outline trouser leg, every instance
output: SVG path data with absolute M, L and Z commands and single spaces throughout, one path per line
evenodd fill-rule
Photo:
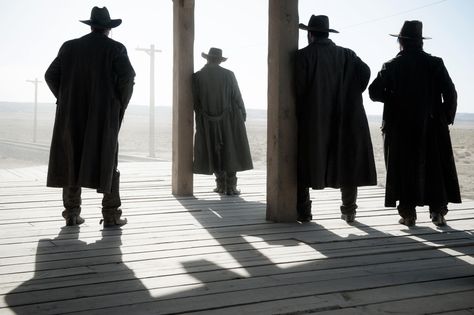
M 81 195 L 81 187 L 64 187 L 63 190 L 63 203 L 66 213 L 77 214 L 81 213 L 81 202 L 82 204 Z
M 297 187 L 297 217 L 298 221 L 306 222 L 311 220 L 312 218 L 311 207 L 312 202 L 310 198 L 309 188 L 302 184 L 298 182 Z
M 121 205 L 121 200 L 119 191 L 120 181 L 120 172 L 116 169 L 114 172 L 112 180 L 111 192 L 109 193 L 105 193 L 103 194 L 102 205 L 103 209 L 118 209 Z
M 103 220 L 102 220 L 104 227 L 117 226 L 123 225 L 127 223 L 127 219 L 121 219 L 122 211 L 119 207 L 121 206 L 121 201 L 119 191 L 120 174 L 118 170 L 115 170 L 113 175 L 111 193 L 104 193 L 102 204 L 103 208 L 102 209 Z
M 63 187 L 63 204 L 65 209 L 62 213 L 63 218 L 65 218 L 67 226 L 72 226 L 81 224 L 85 221 L 80 217 L 81 209 L 81 187 Z
M 356 203 L 357 199 L 357 191 L 358 193 L 357 187 L 341 187 L 340 189 L 341 193 L 342 205 L 340 208 L 342 214 L 354 214 L 356 211 L 357 207 L 358 207 Z

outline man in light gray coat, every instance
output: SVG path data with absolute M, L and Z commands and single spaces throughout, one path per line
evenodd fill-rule
M 253 167 L 245 126 L 246 112 L 237 81 L 233 72 L 219 65 L 228 58 L 222 57 L 222 50 L 217 48 L 211 48 L 208 54 L 202 53 L 203 58 L 207 59 L 207 64 L 199 71 L 193 75 L 193 86 L 194 108 L 196 116 L 196 131 L 195 138 L 193 172 L 197 174 L 215 174 L 217 187 L 213 190 L 219 194 L 239 195 L 240 191 L 236 188 L 237 182 L 236 172 L 252 169 Z

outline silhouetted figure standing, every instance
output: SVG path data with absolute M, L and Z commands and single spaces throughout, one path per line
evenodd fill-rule
M 299 28 L 308 31 L 308 46 L 298 51 L 296 57 L 296 103 L 298 126 L 298 188 L 297 199 L 298 221 L 305 222 L 312 220 L 309 188 L 318 189 L 329 187 L 341 189 L 342 199 L 341 211 L 343 221 L 354 222 L 357 206 L 357 186 L 376 185 L 376 173 L 372 146 L 367 119 L 363 105 L 362 94 L 368 83 L 370 76 L 370 69 L 352 50 L 337 46 L 328 38 L 329 32 L 338 33 L 337 31 L 329 28 L 329 18 L 323 15 L 316 16 L 312 15 L 307 26 L 301 23 Z
M 80 215 L 81 209 L 81 187 L 92 188 L 103 194 L 102 209 L 104 226 L 125 224 L 126 220 L 121 219 L 119 187 L 119 172 L 117 168 L 118 144 L 118 135 L 125 110 L 132 95 L 135 73 L 131 65 L 124 45 L 107 37 L 111 29 L 121 24 L 121 19 L 111 19 L 107 8 L 94 7 L 91 12 L 91 19 L 82 22 L 91 26 L 91 33 L 80 38 L 65 42 L 60 49 L 58 55 L 45 73 L 46 82 L 57 99 L 57 108 L 50 154 L 47 182 L 48 187 L 63 187 L 64 216 L 67 225 L 78 225 L 84 222 Z
M 207 64 L 199 71 L 193 75 L 193 86 L 194 106 L 196 121 L 196 130 L 194 148 L 194 155 L 193 172 L 199 174 L 215 174 L 217 187 L 213 190 L 221 194 L 234 195 L 239 195 L 240 191 L 236 188 L 237 182 L 236 172 L 248 170 L 253 168 L 249 145 L 245 128 L 246 112 L 237 81 L 233 72 L 219 65 L 228 58 L 222 57 L 222 50 L 217 48 L 210 48 L 209 54 L 202 53 L 203 58 L 207 59 Z
M 440 226 L 446 223 L 444 217 L 448 211 L 447 206 L 448 202 L 460 203 L 461 199 L 448 125 L 453 124 L 457 106 L 457 92 L 441 58 L 432 56 L 423 51 L 423 40 L 428 38 L 422 37 L 422 21 L 406 21 L 398 35 L 391 35 L 399 38 L 400 51 L 395 58 L 384 64 L 377 77 L 369 87 L 369 93 L 372 100 L 384 102 L 383 122 L 382 129 L 384 136 L 384 147 L 387 172 L 385 206 L 394 207 L 399 200 L 398 211 L 401 217 L 399 222 L 408 226 L 414 225 L 417 217 L 415 207 L 428 205 L 433 223 Z

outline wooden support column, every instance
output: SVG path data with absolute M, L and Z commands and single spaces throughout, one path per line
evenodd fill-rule
M 295 104 L 295 99 L 293 83 L 294 79 L 294 58 L 298 45 L 298 0 L 269 0 L 268 71 L 268 87 L 267 158 L 267 202 L 266 219 L 276 222 L 294 222 L 297 216 L 296 209 L 296 162 L 297 138 Z
M 194 70 L 193 60 L 194 34 L 194 0 L 173 0 L 173 92 L 173 116 L 172 149 L 172 191 L 173 195 L 186 196 L 193 194 L 193 175 L 192 171 L 193 151 L 193 142 L 194 122 L 191 78 Z

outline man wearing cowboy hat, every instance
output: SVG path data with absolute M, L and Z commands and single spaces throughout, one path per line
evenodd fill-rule
M 240 191 L 236 188 L 237 182 L 236 172 L 248 170 L 253 168 L 249 145 L 245 128 L 246 112 L 245 108 L 236 78 L 233 72 L 221 67 L 220 63 L 227 60 L 222 54 L 222 50 L 217 48 L 210 48 L 208 54 L 202 52 L 202 56 L 207 60 L 207 64 L 199 71 L 193 74 L 193 90 L 196 125 L 193 171 L 198 174 L 216 174 L 216 187 L 214 191 L 221 194 L 234 195 L 239 195 Z
M 298 126 L 298 177 L 297 200 L 298 221 L 306 222 L 312 219 L 309 189 L 322 189 L 326 187 L 340 188 L 342 197 L 341 218 L 347 222 L 354 222 L 357 206 L 356 202 L 358 186 L 376 185 L 376 173 L 372 146 L 367 119 L 363 105 L 362 94 L 368 83 L 370 75 L 370 69 L 352 50 L 337 46 L 328 37 L 330 33 L 339 33 L 335 30 L 330 28 L 328 16 L 320 15 L 312 15 L 308 25 L 300 24 L 300 29 L 308 31 L 308 46 L 298 51 L 296 57 L 296 103 Z
M 401 217 L 399 223 L 409 226 L 414 225 L 417 217 L 415 207 L 428 205 L 432 222 L 439 227 L 446 224 L 444 216 L 448 213 L 447 202 L 461 203 L 460 192 L 451 144 L 448 125 L 453 124 L 457 105 L 457 94 L 453 83 L 441 58 L 432 56 L 423 51 L 423 40 L 428 38 L 422 36 L 422 21 L 405 21 L 400 33 L 392 36 L 397 37 L 400 45 L 400 51 L 395 58 L 385 63 L 378 75 L 369 88 L 369 93 L 372 100 L 384 103 L 383 122 L 382 129 L 384 136 L 384 150 L 387 173 L 386 178 L 386 186 L 385 207 L 395 207 L 398 200 L 398 211 Z
M 81 216 L 81 187 L 92 188 L 103 194 L 102 209 L 104 226 L 123 225 L 127 221 L 120 218 L 119 173 L 117 169 L 118 143 L 118 134 L 125 110 L 132 95 L 135 73 L 131 65 L 124 45 L 107 37 L 111 29 L 121 24 L 121 19 L 111 19 L 107 8 L 94 7 L 91 12 L 91 18 L 82 22 L 91 26 L 91 33 L 80 38 L 65 42 L 60 49 L 58 55 L 46 71 L 45 79 L 50 89 L 57 99 L 57 108 L 50 153 L 47 182 L 48 187 L 63 187 L 63 203 L 65 209 L 62 214 L 66 221 L 66 225 L 78 225 L 84 222 Z

